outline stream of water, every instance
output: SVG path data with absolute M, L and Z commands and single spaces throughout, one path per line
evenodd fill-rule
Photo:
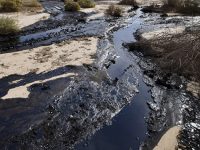
M 136 13 L 137 15 L 130 19 L 128 26 L 122 28 L 115 32 L 114 31 L 113 40 L 114 48 L 117 56 L 118 56 L 115 63 L 111 65 L 108 69 L 108 73 L 111 78 L 114 79 L 116 78 L 120 80 L 120 79 L 125 78 L 130 81 L 137 80 L 139 93 L 134 97 L 132 98 L 132 102 L 127 106 L 117 115 L 113 118 L 112 125 L 106 126 L 102 129 L 97 132 L 90 140 L 83 144 L 82 143 L 77 146 L 76 149 L 83 150 L 128 150 L 130 149 L 137 150 L 145 139 L 147 135 L 147 125 L 144 118 L 148 117 L 149 109 L 146 102 L 152 100 L 150 91 L 150 87 L 149 87 L 143 82 L 143 78 L 142 73 L 139 66 L 137 57 L 130 53 L 123 47 L 123 43 L 132 42 L 136 41 L 133 34 L 136 30 L 140 28 L 142 19 L 138 16 L 142 15 L 139 9 Z

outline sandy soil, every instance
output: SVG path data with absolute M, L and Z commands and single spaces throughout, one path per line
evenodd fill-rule
M 80 11 L 88 14 L 92 13 L 96 13 L 88 17 L 88 21 L 89 20 L 100 18 L 104 16 L 106 14 L 104 13 L 106 9 L 107 9 L 109 5 L 105 5 L 101 4 L 103 5 L 96 5 L 95 8 L 81 9 Z
M 139 4 L 145 5 L 158 4 L 163 4 L 163 1 L 161 0 L 137 0 L 135 1 Z
M 16 20 L 20 28 L 23 28 L 33 24 L 41 20 L 47 20 L 50 16 L 50 14 L 46 13 L 33 13 L 35 14 L 28 13 L 24 13 L 20 12 L 18 13 L 4 13 L 0 14 L 0 17 L 5 16 L 3 17 L 8 17 L 12 18 Z
M 22 51 L 3 54 L 0 54 L 0 78 L 14 74 L 23 75 L 24 75 L 30 72 L 34 72 L 38 74 L 38 73 L 50 71 L 67 65 L 80 66 L 84 64 L 90 64 L 94 61 L 93 57 L 96 53 L 97 47 L 96 48 L 97 42 L 97 38 L 81 38 L 71 41 L 65 41 L 59 44 L 55 44 L 48 46 L 44 46 L 27 50 Z M 10 89 L 7 94 L 1 99 L 16 98 L 27 98 L 29 94 L 28 90 L 27 92 L 27 87 L 39 82 L 42 83 L 46 81 L 35 81 L 35 82 L 27 84 L 22 87 L 18 87 L 14 89 Z
M 178 144 L 177 139 L 177 137 L 181 128 L 182 127 L 177 126 L 173 126 L 175 127 L 170 128 L 162 137 L 157 145 L 153 150 L 175 150 Z
M 188 83 L 187 86 L 187 91 L 191 92 L 193 95 L 194 96 L 198 98 L 199 98 L 200 92 L 200 84 L 196 82 L 192 81 Z
M 154 39 L 158 37 L 166 36 L 170 36 L 182 33 L 185 31 L 185 27 L 183 26 L 175 26 L 177 27 L 164 28 L 158 29 L 150 32 L 146 32 L 140 35 L 141 38 L 145 40 L 150 40 Z

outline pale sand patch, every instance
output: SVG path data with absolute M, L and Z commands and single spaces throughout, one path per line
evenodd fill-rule
M 187 89 L 186 87 L 187 91 L 188 91 L 192 93 L 195 97 L 199 98 L 200 92 L 200 84 L 196 82 L 191 81 L 191 83 L 190 81 L 187 85 Z
M 14 74 L 23 75 L 24 75 L 30 72 L 34 72 L 38 73 L 45 72 L 61 67 L 68 65 L 71 65 L 80 66 L 83 64 L 90 64 L 95 60 L 91 57 L 96 54 L 97 46 L 97 38 L 91 38 L 93 37 L 89 38 L 74 40 L 70 42 L 63 42 L 58 45 L 54 44 L 53 44 L 49 46 L 44 46 L 27 50 L 2 54 L 0 54 L 0 69 L 1 71 L 0 78 Z
M 103 17 L 104 15 L 105 17 L 105 12 L 107 8 L 108 10 L 109 5 L 108 4 L 100 4 L 102 5 L 97 5 L 93 8 L 90 8 L 82 9 L 79 11 L 89 14 L 94 13 L 96 14 L 92 14 L 92 15 L 88 17 L 88 20 L 91 20 Z M 102 3 L 102 1 L 100 2 Z
M 69 65 L 76 66 L 81 66 L 84 64 L 89 64 L 93 63 L 97 48 L 97 43 L 98 39 L 91 37 L 89 38 L 81 38 L 71 41 L 65 41 L 61 43 L 57 44 L 53 44 L 49 46 L 44 46 L 23 51 L 0 54 L 0 78 L 2 78 L 13 74 L 24 75 L 29 73 L 34 72 L 38 74 L 43 72 L 47 72 L 62 67 Z M 10 89 L 7 95 L 3 97 L 3 99 L 14 98 L 26 98 L 29 94 L 27 88 L 33 84 L 45 82 L 45 81 L 37 81 L 28 84 L 21 87 L 17 87 L 13 89 Z M 19 82 L 18 80 L 13 82 L 15 83 Z M 9 83 L 12 84 L 14 83 Z
M 136 0 L 137 3 L 141 5 L 149 5 L 153 4 L 162 5 L 163 4 L 163 0 Z
M 168 18 L 169 17 L 182 16 L 184 15 L 180 13 L 176 13 L 170 12 L 168 13 L 167 14 Z
M 169 37 L 170 36 L 182 33 L 185 31 L 185 27 L 183 26 L 176 26 L 178 27 L 163 28 L 149 32 L 146 32 L 142 34 L 141 35 L 140 37 L 145 40 L 149 40 L 154 39 L 158 37 L 165 36 Z
M 162 137 L 157 145 L 153 150 L 175 150 L 178 144 L 177 139 L 177 137 L 181 128 L 182 127 L 177 126 L 173 126 L 175 127 L 170 128 Z
M 73 73 L 66 73 L 68 74 L 64 74 L 50 78 L 48 79 L 35 81 L 31 83 L 25 84 L 25 85 L 10 89 L 9 90 L 7 94 L 7 95 L 4 96 L 0 99 L 7 100 L 5 99 L 18 98 L 28 98 L 28 97 L 30 93 L 28 90 L 28 86 L 29 87 L 34 84 L 39 84 L 54 80 L 61 78 L 68 77 L 72 78 L 77 75 Z
M 0 14 L 0 17 L 10 17 L 16 20 L 19 26 L 19 28 L 23 28 L 33 24 L 41 20 L 47 20 L 50 16 L 50 14 L 46 13 L 39 13 L 33 14 L 18 12 L 20 13 L 6 13 Z

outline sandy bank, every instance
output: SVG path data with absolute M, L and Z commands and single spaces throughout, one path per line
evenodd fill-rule
M 200 92 L 200 84 L 196 82 L 192 81 L 188 83 L 187 86 L 187 91 L 191 92 L 193 95 L 194 96 L 198 98 L 199 98 Z
M 170 36 L 179 34 L 184 32 L 185 31 L 185 27 L 183 26 L 175 26 L 177 27 L 164 28 L 158 29 L 150 32 L 146 32 L 140 35 L 141 38 L 145 40 L 150 40 L 160 37 L 164 37 L 162 36 L 168 37 Z
M 55 44 L 48 46 L 44 46 L 27 50 L 22 51 L 3 54 L 0 54 L 0 78 L 15 74 L 22 75 L 29 74 L 27 73 L 33 72 L 38 74 L 42 72 L 46 72 L 62 67 L 69 65 L 76 66 L 81 66 L 84 64 L 89 64 L 93 63 L 97 48 L 97 38 L 81 38 L 71 41 L 65 41 L 59 44 Z M 28 97 L 29 93 L 27 90 L 28 87 L 36 83 L 42 83 L 46 81 L 39 80 L 29 84 L 22 87 L 17 87 L 14 89 L 10 89 L 7 94 L 2 99 L 13 98 L 24 98 Z
M 175 150 L 178 144 L 177 141 L 177 137 L 181 128 L 182 127 L 177 126 L 173 126 L 175 127 L 170 128 L 162 137 L 157 145 L 153 150 Z

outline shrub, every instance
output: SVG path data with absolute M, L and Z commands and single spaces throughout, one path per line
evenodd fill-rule
M 200 10 L 199 3 L 196 1 L 186 0 L 182 2 L 183 3 L 177 6 L 178 10 L 179 11 L 183 13 L 192 14 L 200 14 Z
M 1 1 L 0 2 L 0 10 L 6 12 L 15 12 L 20 10 L 22 6 L 22 1 L 20 0 L 3 0 Z
M 18 26 L 15 20 L 7 17 L 1 17 L 0 20 L 0 35 L 11 35 L 16 34 L 19 30 Z
M 26 7 L 34 7 L 38 8 L 42 7 L 40 3 L 39 4 L 38 0 L 23 0 L 23 6 Z
M 65 0 L 65 10 L 68 11 L 73 11 L 71 12 L 76 11 L 80 10 L 80 5 L 78 3 L 71 0 L 67 0 L 66 2 Z
M 171 7 L 177 7 L 179 5 L 180 1 L 181 0 L 165 0 L 164 3 L 164 5 Z
M 119 4 L 122 5 L 126 5 L 137 6 L 136 0 L 121 0 Z
M 121 17 L 122 15 L 122 8 L 118 6 L 112 5 L 110 5 L 106 11 L 106 15 L 107 14 L 111 16 L 117 17 Z
M 199 3 L 197 1 L 187 0 L 165 0 L 164 3 L 164 8 L 173 8 L 171 9 L 177 12 L 185 13 L 186 14 L 200 14 L 200 10 Z
M 79 2 L 80 7 L 85 8 L 91 8 L 95 7 L 95 3 L 91 0 L 78 0 L 78 4 Z

